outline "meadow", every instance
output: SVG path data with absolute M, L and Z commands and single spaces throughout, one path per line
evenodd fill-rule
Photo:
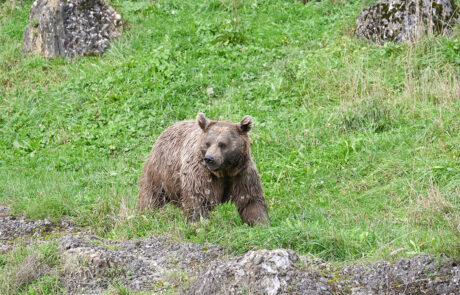
M 293 0 L 208 0 L 108 1 L 122 15 L 125 25 L 123 34 L 103 56 L 49 59 L 21 52 L 23 32 L 26 26 L 32 0 L 4 1 L 0 3 L 0 204 L 32 219 L 47 218 L 56 221 L 66 215 L 83 228 L 93 228 L 98 235 L 114 239 L 127 239 L 152 235 L 167 235 L 182 241 L 218 243 L 237 253 L 260 248 L 287 248 L 335 262 L 388 259 L 425 253 L 460 257 L 460 30 L 458 25 L 449 37 L 428 36 L 412 44 L 387 43 L 381 46 L 354 37 L 355 16 L 375 0 L 331 0 L 302 2 Z M 187 225 L 183 211 L 172 206 L 149 213 L 139 213 L 137 209 L 138 180 L 145 160 L 156 138 L 168 126 L 177 121 L 195 118 L 198 112 L 204 112 L 209 118 L 238 121 L 246 114 L 253 116 L 255 124 L 251 133 L 252 155 L 261 176 L 272 225 L 251 227 L 243 224 L 233 204 L 223 204 L 213 211 L 209 220 Z

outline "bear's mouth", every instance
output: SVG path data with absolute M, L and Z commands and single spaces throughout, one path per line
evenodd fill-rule
M 205 162 L 206 167 L 210 170 L 212 171 L 216 171 L 220 169 L 220 165 L 213 163 L 207 163 Z
M 216 161 L 207 161 L 204 159 L 203 158 L 203 162 L 208 169 L 213 172 L 215 172 L 221 169 L 221 164 L 220 164 Z

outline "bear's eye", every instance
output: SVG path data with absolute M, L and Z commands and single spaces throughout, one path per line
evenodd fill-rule
M 208 148 L 210 147 L 210 143 L 208 141 L 206 144 L 207 149 Z
M 219 148 L 223 149 L 226 148 L 226 144 L 224 143 L 220 143 L 218 144 Z

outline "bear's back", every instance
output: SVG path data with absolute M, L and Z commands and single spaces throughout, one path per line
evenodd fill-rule
M 198 150 L 194 147 L 198 144 L 198 139 L 202 131 L 194 119 L 176 123 L 167 128 L 157 139 L 150 154 L 149 164 L 153 169 L 153 178 L 170 196 L 172 200 L 178 200 L 180 197 L 180 190 L 181 184 L 180 175 L 181 167 L 185 158 L 193 158 L 192 152 Z

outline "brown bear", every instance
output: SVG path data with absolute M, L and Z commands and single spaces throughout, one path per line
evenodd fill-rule
M 218 204 L 228 201 L 234 202 L 243 221 L 249 225 L 270 223 L 260 179 L 257 169 L 250 155 L 250 147 L 248 133 L 253 126 L 252 117 L 246 116 L 238 123 L 208 120 L 203 113 L 199 113 L 196 120 L 189 120 L 176 123 L 165 130 L 157 139 L 146 161 L 139 181 L 140 187 L 138 206 L 140 210 L 159 208 L 169 202 L 181 207 L 185 211 L 188 221 L 198 221 L 202 217 L 207 219 L 209 211 L 214 209 Z

